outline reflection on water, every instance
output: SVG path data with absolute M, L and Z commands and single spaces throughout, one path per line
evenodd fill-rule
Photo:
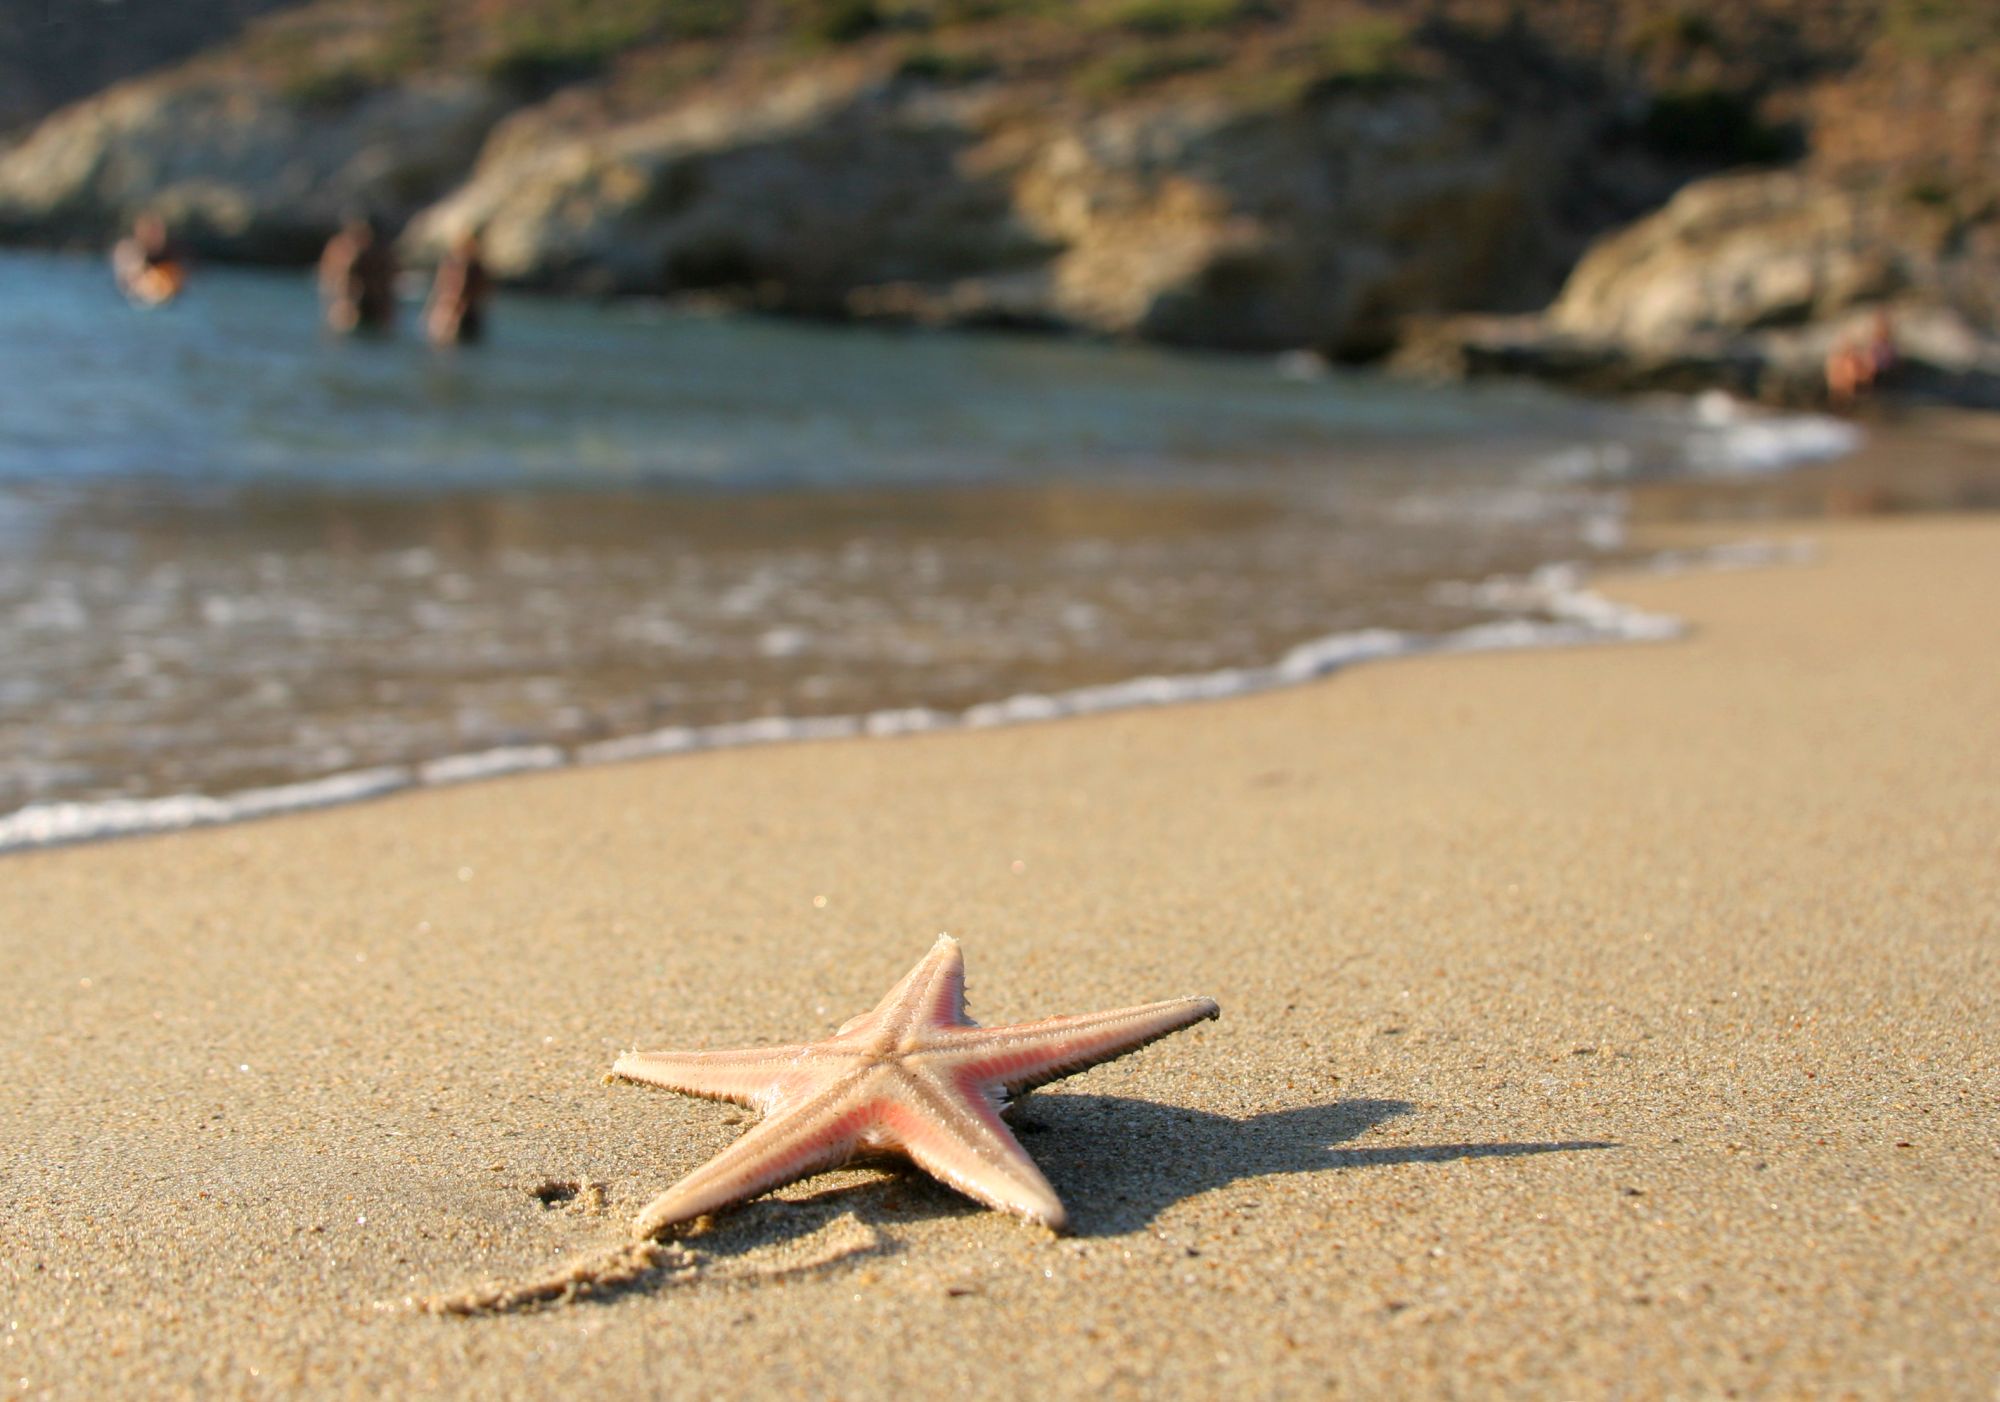
M 31 551 L 0 564 L 0 631 L 11 660 L 0 694 L 1 809 L 54 795 L 210 791 L 530 740 L 575 741 L 766 714 L 843 714 L 916 702 L 952 709 L 1013 692 L 1265 661 L 1305 635 L 1353 625 L 1432 626 L 1460 621 L 1414 586 L 1436 575 L 1436 531 L 1381 520 L 1353 533 L 1260 496 L 1024 485 L 803 498 L 489 493 L 417 497 L 245 491 L 203 500 L 131 489 L 47 510 Z M 1529 543 L 1517 532 L 1467 537 L 1457 560 L 1482 571 L 1526 562 Z
M 851 713 L 910 703 L 954 708 L 1020 691 L 1262 662 L 1303 638 L 1354 626 L 1443 627 L 1468 620 L 1427 594 L 1430 581 L 1512 568 L 1576 549 L 1580 523 L 1603 511 L 1592 494 L 1537 485 L 1535 471 L 1557 448 L 1641 442 L 1615 413 L 1533 395 L 1458 395 L 1364 381 L 1289 382 L 1266 366 L 1061 342 L 898 335 L 662 316 L 638 308 L 504 301 L 493 347 L 442 357 L 413 344 L 337 346 L 315 336 L 310 288 L 296 278 L 209 271 L 186 302 L 153 317 L 128 314 L 90 263 L 12 256 L 0 268 L 0 812 L 54 798 L 211 791 L 525 741 L 565 742 L 757 716 Z
M 300 277 L 209 268 L 184 301 L 145 315 L 127 309 L 95 262 L 0 253 L 1 480 L 141 476 L 201 482 L 285 480 L 408 486 L 679 484 L 729 488 L 957 483 L 1012 476 L 1219 468 L 1323 453 L 1330 439 L 1352 446 L 1463 443 L 1480 436 L 1544 433 L 1600 417 L 1533 393 L 1441 394 L 1387 382 L 1354 387 L 1287 381 L 1262 363 L 1052 340 L 940 335 L 672 315 L 644 305 L 502 299 L 491 345 L 440 353 L 414 340 L 345 342 L 320 335 L 309 284 Z

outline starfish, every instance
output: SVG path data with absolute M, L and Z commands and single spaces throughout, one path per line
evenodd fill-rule
M 765 1117 L 731 1146 L 652 1201 L 633 1223 L 639 1238 L 655 1237 L 669 1227 L 860 1158 L 900 1154 L 970 1198 L 1061 1231 L 1067 1223 L 1066 1208 L 1000 1117 L 1013 1102 L 1033 1088 L 1110 1060 L 1220 1012 L 1213 999 L 1189 997 L 1109 1011 L 982 1029 L 965 1016 L 963 958 L 957 941 L 942 934 L 930 952 L 871 1011 L 845 1022 L 829 1040 L 757 1050 L 625 1053 L 613 1065 L 614 1076 L 758 1108 Z

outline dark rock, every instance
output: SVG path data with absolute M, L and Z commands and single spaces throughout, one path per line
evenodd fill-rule
M 458 181 L 503 107 L 495 91 L 466 79 L 415 82 L 365 93 L 334 111 L 308 107 L 250 79 L 183 73 L 125 84 L 57 113 L 0 158 L 0 234 L 42 242 L 104 244 L 124 230 L 142 209 L 165 215 L 177 237 L 200 253 L 262 261 L 301 261 L 312 257 L 346 210 L 365 207 L 397 225 Z

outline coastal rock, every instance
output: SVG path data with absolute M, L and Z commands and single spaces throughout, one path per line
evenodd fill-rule
M 50 23 L 48 0 L 0 0 L 0 101 L 0 241 L 104 243 L 142 207 L 162 208 L 188 243 L 217 257 L 306 260 L 344 207 L 365 203 L 406 229 L 405 255 L 428 262 L 458 233 L 478 229 L 501 280 L 551 289 L 659 294 L 830 317 L 1065 328 L 1169 342 L 1367 359 L 1399 347 L 1426 318 L 1553 309 L 1527 333 L 1419 334 L 1405 356 L 1448 364 L 1500 347 L 1597 374 L 1758 375 L 1770 344 L 1801 356 L 1845 315 L 1883 306 L 1958 316 L 1981 364 L 2000 320 L 2000 202 L 1994 183 L 1994 29 L 1945 5 L 1817 9 L 1783 0 L 1720 7 L 1455 5 L 1423 3 L 1201 4 L 540 3 L 491 0 L 190 0 Z M 63 97 L 192 53 L 180 67 L 101 92 L 4 145 Z M 1793 171 L 1702 179 L 1730 166 L 1794 159 Z
M 533 110 L 500 126 L 468 182 L 416 219 L 403 240 L 412 259 L 433 259 L 460 231 L 480 230 L 488 265 L 502 279 L 529 285 L 611 292 L 740 292 L 785 309 L 825 314 L 842 313 L 853 290 L 875 284 L 936 283 L 1017 263 L 1038 253 L 1033 237 L 1011 214 L 1004 183 L 979 169 L 970 154 L 980 137 L 972 114 L 959 104 L 898 100 L 896 93 L 813 74 L 752 97 L 696 100 L 640 121 L 580 133 Z
M 112 83 L 178 62 L 241 31 L 248 22 L 295 0 L 178 0 L 154 4 L 54 3 L 50 0 L 0 0 L 0 137 L 26 129 L 52 111 L 108 87 Z
M 1348 353 L 1386 346 L 1401 314 L 1550 292 L 1570 255 L 1551 210 L 1582 134 L 1547 119 L 1509 119 L 1472 92 L 1440 88 L 1366 100 L 1308 102 L 1277 110 L 1199 98 L 1100 113 L 1022 115 L 989 95 L 810 77 L 751 99 L 701 99 L 641 121 L 585 132 L 531 110 L 500 125 L 470 181 L 417 219 L 405 241 L 412 258 L 433 258 L 459 231 L 481 229 L 494 272 L 517 283 L 651 293 L 734 291 L 783 309 L 924 321 L 1059 325 L 1166 341 L 1253 348 L 1313 345 Z
M 1712 387 L 1779 406 L 1819 406 L 1826 401 L 1825 366 L 1830 352 L 1840 343 L 1863 344 L 1872 336 L 1877 314 L 1889 316 L 1899 356 L 1888 387 L 1904 398 L 2000 410 L 2000 339 L 1954 308 L 1918 299 L 1859 305 L 1843 314 L 1801 326 L 1743 332 L 1701 331 L 1644 345 L 1571 333 L 1553 327 L 1546 316 L 1448 317 L 1411 325 L 1390 361 L 1390 369 L 1422 378 L 1527 377 L 1594 393 L 1699 392 Z
M 183 72 L 121 85 L 56 113 L 0 158 L 0 233 L 47 242 L 103 244 L 146 208 L 161 211 L 182 239 L 202 253 L 264 261 L 309 259 L 348 207 L 365 206 L 398 223 L 459 179 L 504 104 L 491 87 L 463 79 L 428 80 L 370 91 L 333 104 L 298 101 L 245 76 Z
M 1437 87 L 1364 100 L 1332 99 L 1272 112 L 1205 104 L 1108 114 L 1053 142 L 1021 184 L 1022 203 L 1038 224 L 1067 245 L 1056 279 L 1062 309 L 1082 324 L 1161 340 L 1256 349 L 1309 345 L 1344 354 L 1367 354 L 1389 345 L 1404 314 L 1451 307 L 1486 306 L 1551 290 L 1568 257 L 1552 203 L 1580 134 L 1548 119 L 1508 118 L 1471 90 Z
M 1660 211 L 1598 244 L 1581 261 L 1548 314 L 1555 331 L 1655 350 L 1706 333 L 1740 333 L 1824 321 L 1851 308 L 1937 287 L 1951 225 L 1940 212 L 1875 185 L 1842 187 L 1793 171 L 1713 178 L 1687 186 Z
M 2000 243 L 1990 225 L 1960 218 L 1881 183 L 1835 183 L 1794 172 L 1719 177 L 1689 185 L 1658 213 L 1602 241 L 1585 256 L 1547 314 L 1521 317 L 1454 317 L 1410 326 L 1395 358 L 1397 368 L 1428 375 L 1524 375 L 1604 392 L 1722 388 L 1775 403 L 1812 404 L 1824 400 L 1826 359 L 1838 345 L 1866 343 L 1878 316 L 1887 316 L 1899 354 L 1891 385 L 1908 396 L 2000 408 L 2000 323 L 1991 289 L 2000 283 Z

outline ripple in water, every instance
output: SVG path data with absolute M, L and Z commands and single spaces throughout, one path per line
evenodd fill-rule
M 183 304 L 149 316 L 126 311 L 93 262 L 13 255 L 0 264 L 0 656 L 0 814 L 36 802 L 235 790 L 523 743 L 574 746 L 674 726 L 923 706 L 954 710 L 1016 693 L 1267 663 L 1301 640 L 1351 628 L 1448 629 L 1492 615 L 1433 586 L 1603 547 L 1616 508 L 1604 472 L 1672 467 L 1686 451 L 1686 422 L 1520 391 L 1434 391 L 1365 377 L 1290 377 L 1269 364 L 1057 341 L 884 333 L 683 317 L 644 307 L 503 300 L 492 346 L 441 356 L 415 344 L 333 345 L 319 338 L 304 278 L 207 269 Z

